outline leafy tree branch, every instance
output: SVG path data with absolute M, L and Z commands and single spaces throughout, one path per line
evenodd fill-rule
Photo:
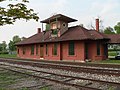
M 18 18 L 18 20 L 21 19 L 25 19 L 27 21 L 31 19 L 38 21 L 39 20 L 39 16 L 38 18 L 37 13 L 35 13 L 33 9 L 28 9 L 26 4 L 24 3 L 28 3 L 30 2 L 26 0 L 22 0 L 20 3 L 12 4 L 8 4 L 7 7 L 0 7 L 0 26 L 2 26 L 8 24 L 14 24 L 14 23 Z M 0 0 L 0 2 L 6 1 L 8 0 Z M 9 0 L 9 2 L 13 1 L 15 0 Z M 19 1 L 21 0 L 17 0 Z

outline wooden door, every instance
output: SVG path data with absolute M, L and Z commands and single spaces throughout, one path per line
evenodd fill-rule
M 44 49 L 43 45 L 40 45 L 40 58 L 43 58 L 44 56 Z

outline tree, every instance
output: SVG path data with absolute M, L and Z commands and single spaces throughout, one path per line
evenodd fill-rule
M 21 38 L 17 35 L 15 36 L 14 36 L 12 40 L 10 40 L 9 44 L 8 44 L 10 52 L 12 51 L 16 51 L 16 47 L 15 44 L 21 41 Z
M 120 34 L 120 22 L 118 22 L 117 25 L 114 26 L 114 28 L 117 34 Z
M 0 42 L 0 52 L 2 52 L 2 44 Z
M 104 33 L 107 34 L 115 34 L 114 29 L 113 31 L 113 27 L 112 29 L 109 25 L 109 27 L 107 27 L 104 29 Z
M 8 43 L 9 49 L 10 52 L 15 51 L 15 47 L 13 41 L 10 40 L 9 45 Z
M 26 5 L 26 3 L 29 3 L 29 1 L 25 0 L 17 0 L 21 2 L 20 3 L 12 4 L 8 4 L 7 7 L 1 7 L 0 5 L 0 26 L 2 26 L 8 24 L 12 24 L 18 19 L 25 19 L 26 21 L 32 19 L 36 20 L 37 22 L 39 18 L 40 17 L 38 17 L 36 12 L 35 14 L 33 9 L 28 9 Z M 0 4 L 2 2 L 8 1 L 6 0 L 0 0 Z M 13 0 L 9 0 L 9 2 L 15 1 Z
M 15 44 L 21 41 L 21 38 L 17 35 L 16 34 L 13 38 L 13 41 Z
M 6 41 L 2 41 L 2 50 L 3 52 L 7 51 L 7 46 Z
M 5 53 L 7 50 L 7 46 L 6 41 L 2 41 L 2 43 L 0 43 L 0 53 Z

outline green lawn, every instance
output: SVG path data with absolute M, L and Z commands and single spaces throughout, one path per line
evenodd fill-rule
M 101 61 L 101 63 L 109 63 L 120 64 L 120 60 L 103 60 L 105 61 Z
M 10 90 L 5 88 L 8 88 L 8 86 L 16 83 L 18 79 L 20 79 L 24 77 L 26 76 L 22 76 L 22 74 L 20 74 L 20 75 L 10 71 L 5 70 L 1 70 L 0 68 L 0 90 Z
M 109 51 L 108 54 L 108 56 L 116 56 L 117 54 L 117 52 L 115 51 Z
M 36 84 L 42 81 L 40 80 L 42 79 L 38 79 L 33 77 L 27 76 L 27 75 L 14 72 L 7 70 L 1 69 L 0 67 L 0 90 L 36 90 L 36 89 L 32 89 L 27 87 L 30 87 L 30 84 L 24 86 L 24 84 L 32 82 L 34 82 L 32 83 L 36 82 Z M 38 90 L 51 90 L 49 86 L 50 85 L 47 86 L 43 87 L 45 86 L 38 88 L 40 89 L 37 89 Z M 22 88 L 21 86 L 22 84 Z M 17 86 L 19 87 L 16 87 Z
M 0 54 L 0 57 L 7 58 L 17 58 L 17 55 L 15 54 Z
M 91 63 L 104 64 L 119 64 L 120 66 L 120 60 L 111 60 L 107 59 L 109 60 L 105 60 L 92 62 Z

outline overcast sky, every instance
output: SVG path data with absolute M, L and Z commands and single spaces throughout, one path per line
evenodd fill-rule
M 95 21 L 94 21 L 96 17 L 98 17 L 104 22 L 102 23 L 104 27 L 110 26 L 112 27 L 120 21 L 120 0 L 29 0 L 30 2 L 31 3 L 27 4 L 29 6 L 27 7 L 33 8 L 40 18 L 39 22 L 35 22 L 34 20 L 31 20 L 27 22 L 23 20 L 20 20 L 16 21 L 14 25 L 10 25 L 0 26 L 0 43 L 3 41 L 7 41 L 7 43 L 11 40 L 14 35 L 18 35 L 21 37 L 28 37 L 36 33 L 37 33 L 37 28 L 41 27 L 41 25 L 40 21 L 45 19 L 53 15 L 54 14 L 58 14 L 60 13 L 71 17 L 78 20 L 77 22 L 71 24 L 69 25 L 74 25 L 85 24 L 83 25 L 87 28 L 90 28 L 91 22 L 94 26 Z M 0 3 L 1 4 L 0 6 L 3 6 L 7 3 Z

